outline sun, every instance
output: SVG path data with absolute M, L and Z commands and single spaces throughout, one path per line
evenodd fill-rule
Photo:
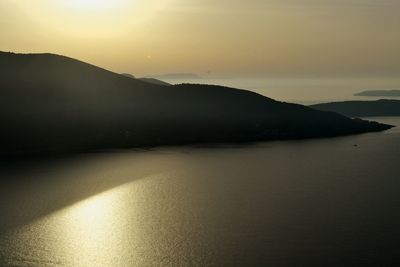
M 126 1 L 122 0 L 65 0 L 65 4 L 71 7 L 71 8 L 82 9 L 109 9 L 121 7 L 124 3 Z

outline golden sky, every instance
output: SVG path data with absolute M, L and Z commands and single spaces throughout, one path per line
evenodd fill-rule
M 19 52 L 50 52 L 77 58 L 119 72 L 127 72 L 137 75 L 177 72 L 211 73 L 219 75 L 260 76 L 400 76 L 400 0 L 209 0 L 0 0 L 0 50 Z

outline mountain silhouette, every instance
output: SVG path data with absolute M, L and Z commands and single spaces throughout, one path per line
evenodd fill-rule
M 163 86 L 170 86 L 171 84 L 158 79 L 152 78 L 139 78 L 139 80 L 150 83 Z
M 237 142 L 334 136 L 386 130 L 392 126 L 357 119 L 353 120 L 335 113 L 318 111 L 301 105 L 279 102 L 250 91 L 229 88 L 220 86 L 187 84 L 163 86 L 128 77 L 67 57 L 50 54 L 19 54 L 0 52 L 0 121 L 1 125 L 0 138 L 0 153 L 5 154 L 43 153 L 68 151 L 165 145 L 174 145 L 204 142 Z
M 367 90 L 369 91 L 365 91 L 355 94 L 355 96 L 359 96 L 382 97 L 400 97 L 400 90 Z
M 400 116 L 400 100 L 389 100 L 381 99 L 383 100 L 371 101 L 353 101 L 335 102 L 313 105 L 311 107 L 318 110 L 335 112 L 351 117 L 365 117 L 388 116 Z

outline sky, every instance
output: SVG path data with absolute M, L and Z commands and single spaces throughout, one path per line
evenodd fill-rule
M 394 0 L 202 0 L 0 0 L 0 50 L 27 53 L 49 52 L 73 57 L 118 72 L 127 72 L 138 76 L 178 72 L 190 72 L 202 74 L 249 77 L 398 77 L 400 73 L 400 1 Z

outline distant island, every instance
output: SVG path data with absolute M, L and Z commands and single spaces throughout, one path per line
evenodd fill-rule
M 128 73 L 122 73 L 121 75 L 125 76 L 126 77 L 133 78 L 131 79 L 135 79 L 137 78 L 133 75 Z
M 44 153 L 166 145 L 176 145 L 196 143 L 241 142 L 322 137 L 328 137 L 386 130 L 393 126 L 357 119 L 351 119 L 335 113 L 320 111 L 302 105 L 279 102 L 253 92 L 219 86 L 187 84 L 164 86 L 121 75 L 71 58 L 50 54 L 19 54 L 0 52 L 0 153 L 4 155 L 17 154 Z
M 400 97 L 400 90 L 369 90 L 365 91 L 355 94 L 355 96 L 362 96 L 379 97 Z
M 170 86 L 171 84 L 161 80 L 153 78 L 139 78 L 139 80 L 150 83 L 164 86 Z
M 351 117 L 366 117 L 389 116 L 400 116 L 400 100 L 389 100 L 381 99 L 383 100 L 371 101 L 353 101 L 335 102 L 313 105 L 310 107 L 323 111 L 330 111 L 335 112 Z
M 144 78 L 151 78 L 163 80 L 170 80 L 168 79 L 177 80 L 197 80 L 202 79 L 202 77 L 196 74 L 192 73 L 168 73 L 170 74 L 153 75 L 149 75 Z
M 171 84 L 160 80 L 158 79 L 152 78 L 148 78 L 142 77 L 144 78 L 137 78 L 137 79 L 145 82 L 159 85 L 166 86 L 170 86 Z M 134 75 L 126 73 L 122 73 L 121 75 L 122 75 L 129 78 L 136 79 L 136 78 Z

